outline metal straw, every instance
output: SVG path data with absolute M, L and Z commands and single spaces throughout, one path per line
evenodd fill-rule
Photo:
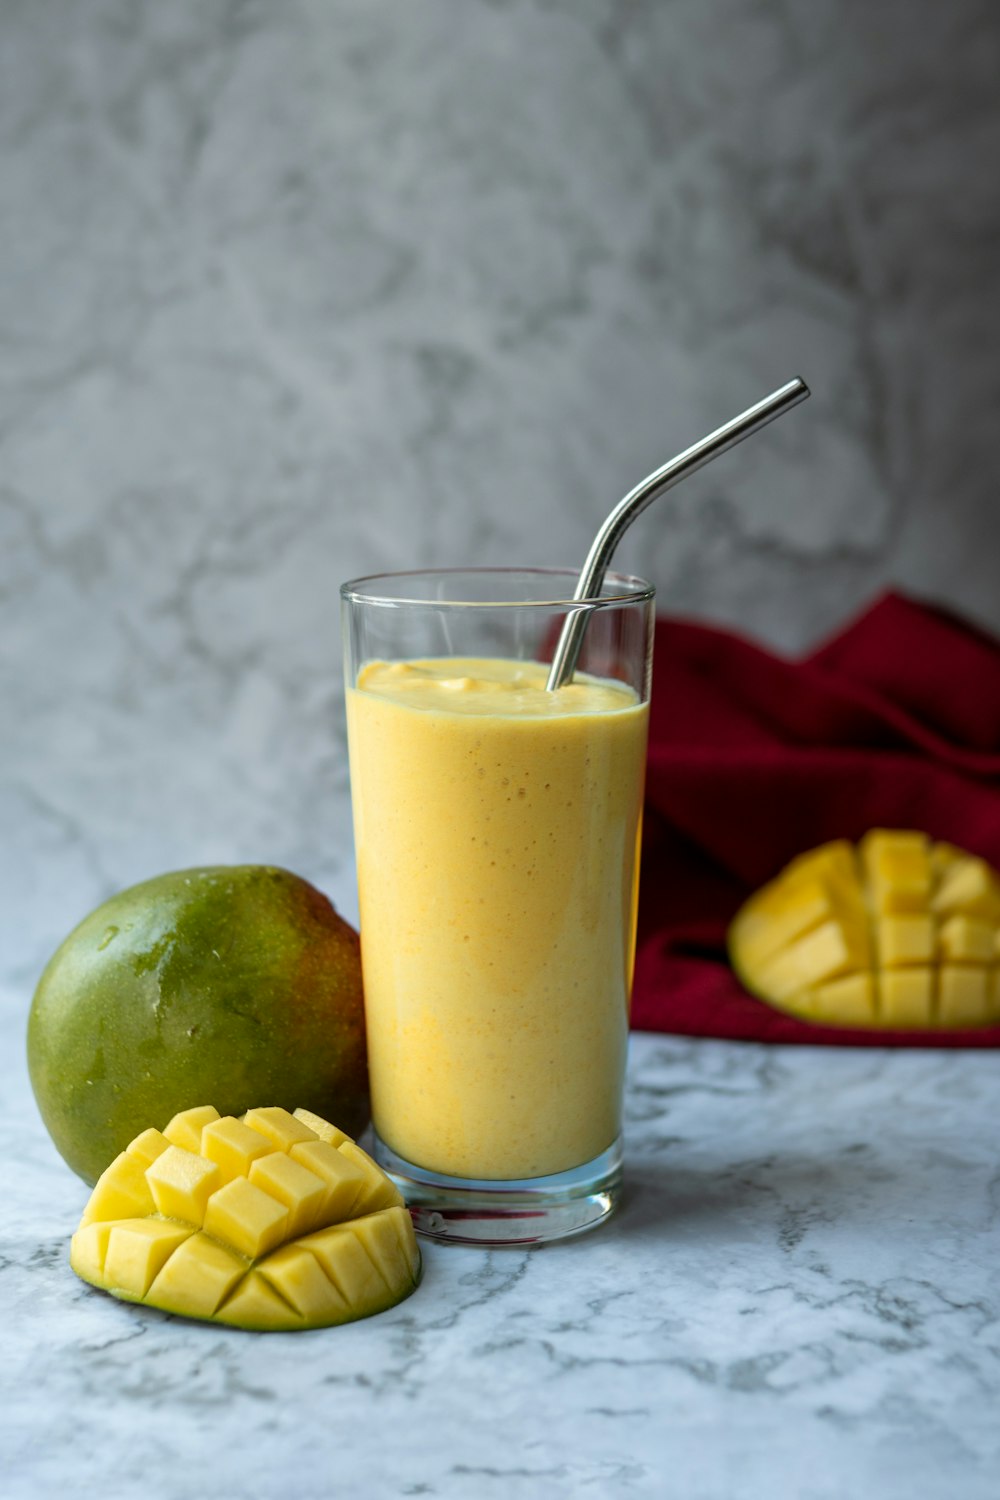
M 767 424 L 808 397 L 811 393 L 804 381 L 797 377 L 676 456 L 648 476 L 619 502 L 598 531 L 583 568 L 573 597 L 575 601 L 595 601 L 599 598 L 606 571 L 615 548 L 626 530 L 657 496 Z M 592 611 L 587 608 L 571 610 L 564 622 L 546 685 L 548 691 L 557 690 L 572 678 Z

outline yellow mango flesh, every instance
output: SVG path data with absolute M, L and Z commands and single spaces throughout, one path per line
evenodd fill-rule
M 746 988 L 759 998 L 802 1019 L 829 1026 L 893 1030 L 969 1029 L 1000 1023 L 1000 877 L 985 861 L 916 831 L 874 829 L 855 847 L 843 839 L 802 854 L 746 902 L 731 923 L 727 942 L 734 969 Z
M 70 1262 L 79 1277 L 115 1296 L 177 1314 L 260 1331 L 289 1331 L 343 1323 L 384 1311 L 410 1294 L 419 1280 L 420 1258 L 410 1217 L 396 1188 L 373 1160 L 335 1126 L 305 1111 L 293 1115 L 276 1107 L 250 1111 L 239 1121 L 206 1107 L 178 1114 L 162 1131 L 147 1129 L 110 1165 L 95 1186 L 71 1246 Z

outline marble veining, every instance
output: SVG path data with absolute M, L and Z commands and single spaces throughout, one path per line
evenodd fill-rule
M 258 1336 L 203 1326 L 120 1304 L 78 1282 L 67 1266 L 67 1240 L 87 1193 L 56 1157 L 32 1108 L 23 1068 L 13 1064 L 0 1112 L 7 1204 L 0 1248 L 0 1297 L 6 1310 L 0 1420 L 9 1500 L 44 1500 L 71 1485 L 110 1495 L 185 1500 L 206 1490 L 265 1500 L 289 1484 L 306 1500 L 334 1493 L 521 1497 L 603 1494 L 734 1500 L 765 1494 L 819 1500 L 866 1494 L 890 1500 L 993 1500 L 1000 1471 L 997 1265 L 999 1184 L 993 1057 L 767 1048 L 636 1036 L 630 1065 L 628 1197 L 619 1218 L 592 1235 L 537 1251 L 486 1252 L 425 1245 L 425 1279 L 413 1298 L 376 1320 L 311 1334 Z M 19 1057 L 17 1027 L 7 1027 L 4 1054 Z
M 610 503 L 663 458 L 796 372 L 814 385 L 810 403 L 676 492 L 628 535 L 618 561 L 654 578 L 664 607 L 731 624 L 794 651 L 831 629 L 888 581 L 919 590 L 1000 629 L 995 488 L 1000 24 L 991 0 L 864 5 L 832 0 L 421 0 L 210 0 L 5 0 L 0 17 L 0 1022 L 2 1144 L 0 1490 L 14 1500 L 80 1491 L 157 1500 L 229 1495 L 652 1496 L 691 1500 L 994 1499 L 998 1491 L 997 1136 L 992 1055 L 809 1052 L 635 1037 L 629 1093 L 629 1199 L 619 1219 L 593 1238 L 529 1254 L 430 1249 L 419 1295 L 380 1319 L 330 1334 L 256 1339 L 120 1307 L 74 1280 L 65 1247 L 86 1192 L 55 1157 L 34 1111 L 22 1063 L 26 1006 L 44 960 L 72 925 L 111 891 L 169 868 L 250 859 L 284 864 L 313 880 L 356 917 L 335 591 L 346 576 L 422 564 L 577 563 Z
M 930 7 L 916 26 L 905 0 L 845 10 L 836 1 L 476 0 L 467 5 L 238 0 L 136 7 L 130 0 L 10 0 L 0 23 L 0 487 L 0 686 L 4 710 L 0 804 L 10 857 L 0 875 L 11 977 L 28 984 L 66 923 L 116 887 L 166 866 L 263 857 L 311 874 L 353 909 L 335 587 L 351 574 L 426 564 L 578 562 L 607 507 L 653 465 L 798 370 L 813 383 L 813 400 L 660 503 L 624 541 L 619 561 L 653 577 L 663 606 L 734 624 L 794 650 L 833 627 L 888 580 L 914 587 L 1000 627 L 993 489 L 997 208 L 991 165 L 1000 153 L 995 87 L 1000 31 L 990 0 Z

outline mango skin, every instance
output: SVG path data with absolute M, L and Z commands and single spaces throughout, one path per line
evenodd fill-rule
M 164 1119 L 209 1097 L 223 1114 L 240 1115 L 263 1098 L 291 1110 L 299 1104 L 359 1135 L 369 1120 L 359 938 L 321 893 L 300 877 L 278 867 L 246 865 L 197 868 L 162 875 L 116 894 L 85 918 L 61 944 L 40 976 L 28 1023 L 28 1066 L 36 1101 L 55 1145 L 70 1167 L 90 1185 L 151 1119 Z

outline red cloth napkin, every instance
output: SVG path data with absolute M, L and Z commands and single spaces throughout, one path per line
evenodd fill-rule
M 786 661 L 725 631 L 667 618 L 657 623 L 632 1026 L 640 1029 L 747 1040 L 858 1045 L 999 1046 L 1000 1026 L 960 1033 L 873 1033 L 814 1026 L 784 1015 L 747 995 L 728 966 L 724 943 L 727 924 L 743 900 L 798 853 L 838 836 L 856 840 L 871 826 L 925 829 L 934 839 L 947 839 L 1000 866 L 1000 643 L 950 614 L 896 594 L 887 594 L 838 636 L 799 662 Z

